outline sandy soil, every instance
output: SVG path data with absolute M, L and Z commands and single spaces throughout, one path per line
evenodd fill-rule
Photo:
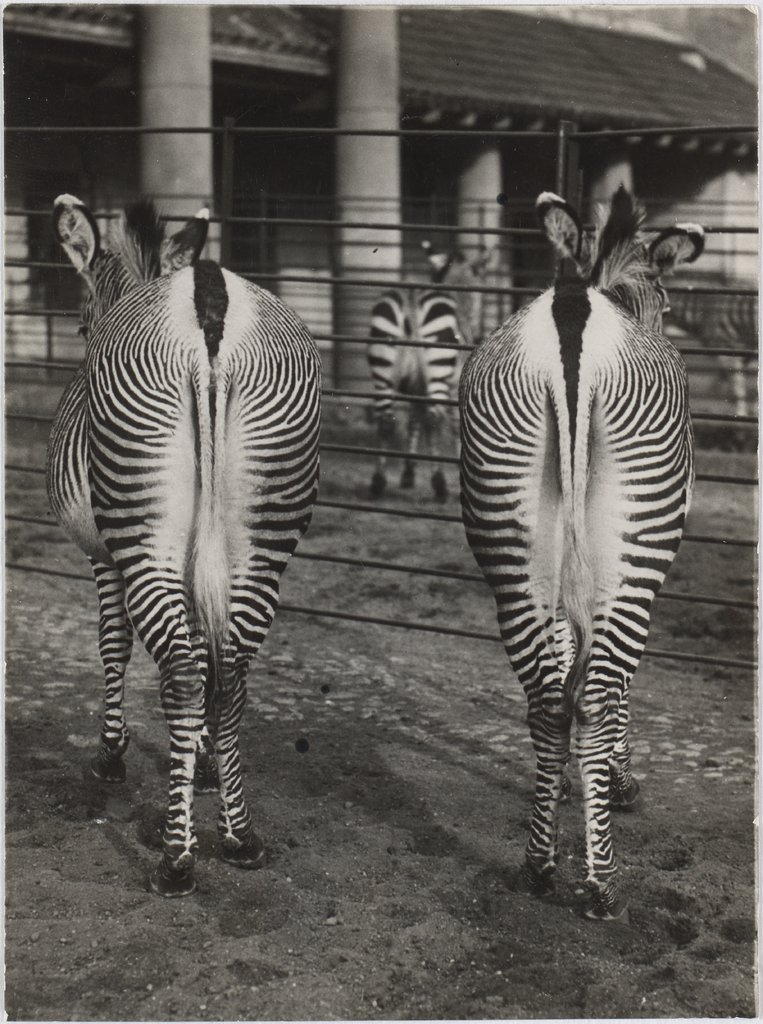
M 616 818 L 616 845 L 630 896 L 630 922 L 599 926 L 580 919 L 573 889 L 583 863 L 582 813 L 577 795 L 562 811 L 562 862 L 557 895 L 542 903 L 516 890 L 516 868 L 522 857 L 532 796 L 532 754 L 524 723 L 523 698 L 500 645 L 282 612 L 252 672 L 242 740 L 248 793 L 270 856 L 263 871 L 244 873 L 218 859 L 215 796 L 198 798 L 199 892 L 183 901 L 161 900 L 147 892 L 147 875 L 158 854 L 169 750 L 152 663 L 139 651 L 130 668 L 127 708 L 133 736 L 125 785 L 104 788 L 83 772 L 97 739 L 101 690 L 92 584 L 10 570 L 7 579 L 7 1013 L 12 1020 L 164 1020 L 744 1016 L 755 1015 L 755 685 L 751 672 L 650 658 L 640 668 L 632 694 L 635 766 L 646 799 L 640 812 Z M 286 573 L 283 602 L 496 632 L 492 601 L 485 585 L 334 566 L 300 559 Z M 474 572 L 460 525 L 321 509 L 302 550 Z M 753 613 L 666 601 L 659 603 L 649 646 L 744 659 L 753 655 Z M 752 600 L 752 551 L 743 548 L 684 544 L 667 589 Z M 748 489 L 705 483 L 698 490 L 690 531 L 752 538 L 756 526 Z M 56 528 L 10 523 L 8 561 L 81 572 L 85 561 Z M 323 498 L 365 501 L 369 467 L 330 455 L 324 466 Z M 41 477 L 15 473 L 8 477 L 7 510 L 45 516 Z M 11 437 L 10 461 L 40 465 L 42 434 Z M 703 455 L 700 469 L 752 474 L 754 456 Z M 388 502 L 436 512 L 423 479 L 415 493 L 392 492 Z M 444 511 L 458 512 L 454 496 Z

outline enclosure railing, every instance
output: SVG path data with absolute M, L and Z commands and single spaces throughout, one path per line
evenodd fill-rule
M 7 133 L 83 134 L 206 133 L 223 136 L 220 216 L 210 218 L 221 228 L 221 262 L 230 263 L 232 227 L 278 225 L 334 229 L 362 229 L 476 235 L 521 239 L 540 238 L 540 231 L 530 228 L 444 225 L 427 223 L 299 217 L 236 216 L 233 212 L 233 172 L 236 136 L 250 134 L 274 136 L 349 135 L 433 138 L 438 137 L 546 140 L 556 143 L 556 191 L 575 203 L 580 197 L 580 147 L 588 141 L 626 136 L 737 135 L 756 134 L 757 128 L 747 125 L 710 128 L 688 127 L 578 132 L 572 122 L 561 122 L 557 131 L 492 131 L 413 129 L 360 131 L 334 128 L 238 127 L 228 119 L 223 126 L 206 129 L 115 127 L 6 128 Z M 319 284 L 323 286 L 420 288 L 416 281 L 335 274 L 319 277 L 289 273 L 254 273 L 245 271 L 240 275 L 264 283 Z M 295 606 L 281 605 L 285 611 L 499 642 L 497 635 L 440 625 Z M 413 574 L 463 582 L 482 581 L 479 574 L 304 552 L 296 557 L 355 568 Z M 404 516 L 413 519 L 460 523 L 458 515 L 376 505 L 320 499 L 317 506 L 365 515 Z M 714 595 L 667 591 L 661 592 L 659 599 L 753 611 L 756 602 Z M 753 668 L 753 663 L 744 659 L 702 655 L 688 652 L 648 649 L 646 653 L 653 657 L 739 668 Z M 365 457 L 400 456 L 400 450 L 322 442 L 322 451 Z M 755 416 L 695 412 L 694 421 L 752 429 L 758 421 Z M 73 371 L 77 364 L 70 361 L 8 358 L 5 368 Z M 540 288 L 484 285 L 471 288 L 449 287 L 449 292 L 467 291 L 524 298 L 539 294 Z M 684 346 L 680 350 L 687 355 L 756 358 L 758 349 Z M 753 549 L 756 541 L 720 535 L 687 534 L 686 542 Z M 732 474 L 698 473 L 697 481 L 744 487 L 757 486 L 756 478 Z M 70 309 L 10 307 L 6 316 L 77 317 Z M 328 399 L 366 401 L 374 398 L 374 391 L 328 387 L 323 392 Z M 670 289 L 712 295 L 757 295 L 757 290 L 698 285 L 692 288 Z M 340 345 L 366 345 L 370 338 L 332 332 L 316 333 L 316 340 Z M 6 267 L 62 270 L 66 265 L 47 260 L 6 259 Z M 83 580 L 90 577 L 9 561 L 7 568 Z M 52 417 L 27 412 L 6 412 L 7 421 L 48 426 Z M 746 225 L 707 225 L 706 234 L 758 234 L 758 228 Z M 6 520 L 30 526 L 51 526 L 50 520 L 10 513 Z M 456 457 L 416 454 L 415 460 L 456 466 Z M 10 463 L 6 467 L 8 472 L 42 475 L 44 468 Z M 7 210 L 7 214 L 29 217 L 49 216 L 49 212 L 20 207 Z M 433 400 L 404 394 L 395 398 L 408 403 L 428 403 Z M 406 341 L 391 344 L 426 348 L 426 342 Z M 470 346 L 453 344 L 451 348 L 469 352 Z M 456 407 L 455 398 L 442 403 Z

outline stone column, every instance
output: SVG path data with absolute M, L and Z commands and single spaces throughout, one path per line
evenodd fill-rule
M 140 122 L 147 127 L 211 127 L 212 114 L 211 13 L 208 5 L 178 5 L 166 4 L 137 7 L 140 30 Z M 192 217 L 201 206 L 213 204 L 212 136 L 208 134 L 146 134 L 141 137 L 141 183 L 143 192 L 156 200 L 163 213 Z
M 399 76 L 398 11 L 393 8 L 344 7 L 340 11 L 341 26 L 337 76 L 337 127 L 351 129 L 397 129 L 399 125 Z M 336 157 L 336 191 L 339 217 L 344 221 L 369 221 L 396 224 L 401 220 L 400 193 L 400 154 L 399 137 L 337 136 Z M 401 232 L 392 229 L 374 230 L 341 228 L 338 233 L 338 273 L 343 276 L 397 279 L 401 271 Z M 334 324 L 338 334 L 368 335 L 371 307 L 380 288 L 347 286 L 336 288 Z M 333 369 L 336 382 L 361 388 L 368 383 L 368 371 L 364 350 L 358 345 L 337 346 Z
M 461 171 L 458 182 L 458 222 L 460 227 L 489 228 L 501 227 L 502 222 L 502 208 L 496 199 L 503 190 L 502 160 L 500 149 L 495 144 L 479 147 Z M 473 260 L 479 253 L 480 245 L 490 249 L 499 246 L 498 252 L 491 261 L 491 268 L 483 284 L 493 284 L 499 276 L 503 284 L 510 285 L 510 256 L 505 239 L 478 231 L 459 234 L 459 244 L 469 259 Z M 512 310 L 511 303 L 502 303 L 500 295 L 476 295 L 474 303 L 475 337 L 483 337 L 485 333 L 498 325 Z

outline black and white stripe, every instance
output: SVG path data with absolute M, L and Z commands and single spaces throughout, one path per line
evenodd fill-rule
M 438 252 L 428 243 L 422 243 L 429 260 L 432 287 L 415 289 L 392 289 L 382 295 L 373 307 L 370 333 L 372 340 L 366 351 L 375 391 L 374 409 L 379 447 L 385 448 L 396 436 L 396 395 L 408 396 L 419 401 L 404 402 L 405 444 L 406 457 L 400 486 L 411 487 L 415 481 L 415 463 L 413 459 L 422 438 L 429 454 L 438 455 L 453 436 L 453 412 L 447 401 L 454 398 L 463 356 L 453 345 L 474 345 L 481 324 L 482 294 L 471 290 L 483 279 L 493 253 L 483 249 L 471 262 L 458 250 Z M 386 489 L 385 456 L 380 456 L 371 483 L 371 497 L 380 498 Z M 432 485 L 436 499 L 445 501 L 447 490 L 444 473 L 439 467 L 432 473 Z
M 192 867 L 196 843 L 193 821 L 194 768 L 210 775 L 209 750 L 213 743 L 221 790 L 220 834 L 225 858 L 246 867 L 262 864 L 263 852 L 243 796 L 238 738 L 248 664 L 267 634 L 278 604 L 280 577 L 310 519 L 317 492 L 320 375 L 317 351 L 305 325 L 273 295 L 192 254 L 186 267 L 175 249 L 170 271 L 143 283 L 135 282 L 89 324 L 84 373 L 65 397 L 53 431 L 48 476 L 52 503 L 60 518 L 93 561 L 101 597 L 102 653 L 107 675 L 107 710 L 96 772 L 106 764 L 114 775 L 123 775 L 120 759 L 126 745 L 126 727 L 117 712 L 129 650 L 124 611 L 160 670 L 162 702 L 170 732 L 171 774 L 163 859 L 151 883 L 161 894 L 178 895 L 194 890 Z M 82 226 L 74 202 L 64 203 L 64 231 L 75 239 Z M 103 295 L 97 261 L 83 270 L 98 305 Z M 76 491 L 85 466 L 88 486 Z
M 444 435 L 451 432 L 452 410 L 444 401 L 452 397 L 459 353 L 452 346 L 461 343 L 455 300 L 439 290 L 391 290 L 382 295 L 373 308 L 370 333 L 373 338 L 366 351 L 375 391 L 374 407 L 379 445 L 385 447 L 395 435 L 395 394 L 429 400 L 425 402 L 406 403 L 406 460 L 400 484 L 405 487 L 414 485 L 415 464 L 410 457 L 415 454 L 422 434 L 430 454 L 439 454 Z M 380 498 L 386 487 L 385 458 L 379 457 L 371 487 L 372 496 Z M 447 492 L 443 471 L 439 468 L 433 472 L 432 483 L 435 494 L 442 501 Z M 404 343 L 410 341 L 423 342 L 427 347 L 411 347 Z
M 646 642 L 652 603 L 678 548 L 694 477 L 685 369 L 676 349 L 658 332 L 665 297 L 657 275 L 680 260 L 697 257 L 701 234 L 694 226 L 656 238 L 649 249 L 640 233 L 641 216 L 627 194 L 616 194 L 609 219 L 582 253 L 582 230 L 574 212 L 556 197 L 544 193 L 537 203 L 545 231 L 561 255 L 576 260 L 582 278 L 558 282 L 499 329 L 467 361 L 460 387 L 462 507 L 468 542 L 493 591 L 505 649 L 528 698 L 528 720 L 537 760 L 536 795 L 524 870 L 532 892 L 550 893 L 558 860 L 558 806 L 565 784 L 564 769 L 572 749 L 578 756 L 583 784 L 587 840 L 588 917 L 607 918 L 623 913 L 611 836 L 610 807 L 632 804 L 639 789 L 632 776 L 628 743 L 628 689 Z M 578 725 L 572 748 L 572 721 Z

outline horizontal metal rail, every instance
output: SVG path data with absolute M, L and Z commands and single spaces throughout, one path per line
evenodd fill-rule
M 539 228 L 468 226 L 405 222 L 344 220 L 328 218 L 303 218 L 268 216 L 233 216 L 226 218 L 210 215 L 209 220 L 211 224 L 224 222 L 231 225 L 247 225 L 258 226 L 273 225 L 281 227 L 301 227 L 354 230 L 389 230 L 428 233 L 487 235 L 502 237 L 529 237 L 540 238 L 543 234 Z M 67 267 L 66 264 L 49 261 L 29 261 L 13 258 L 5 261 L 6 266 L 21 267 L 28 266 L 42 269 Z M 11 208 L 5 211 L 5 216 L 50 216 L 50 210 L 23 210 Z M 95 219 L 117 219 L 121 214 L 113 213 L 94 213 Z M 161 216 L 162 220 L 175 220 L 183 218 Z
M 300 559 L 364 569 L 395 572 L 405 574 L 431 577 L 462 582 L 484 583 L 484 577 L 479 573 L 431 568 L 370 559 L 306 552 L 298 550 L 293 557 Z M 707 595 L 695 595 L 679 592 L 661 591 L 657 597 L 663 599 L 721 607 L 730 607 L 755 611 L 756 602 L 732 598 L 714 597 Z M 54 527 L 59 528 L 56 520 L 45 520 L 38 517 L 6 514 L 6 521 L 49 528 Z
M 462 525 L 462 518 L 458 515 L 445 513 L 425 512 L 413 509 L 375 504 L 362 504 L 325 499 L 319 499 L 316 504 L 322 507 L 346 510 L 365 514 L 369 513 L 396 516 L 411 519 L 416 519 L 452 523 Z M 683 533 L 682 542 L 725 545 L 756 549 L 758 545 L 758 541 L 733 538 Z
M 584 140 L 613 138 L 633 136 L 642 136 L 646 137 L 655 136 L 661 137 L 667 135 L 713 135 L 736 134 L 758 134 L 758 126 L 744 125 L 701 127 L 682 126 L 589 130 L 571 130 L 567 137 L 571 139 Z
M 719 413 L 694 413 L 692 418 L 695 422 L 718 423 L 730 423 L 745 425 L 757 424 L 758 420 L 753 416 L 725 416 Z M 405 454 L 391 449 L 365 449 L 361 447 L 323 445 L 327 451 L 348 452 L 358 455 L 388 456 L 393 459 Z M 53 422 L 53 416 L 39 416 L 34 413 L 5 413 L 5 419 L 17 423 L 30 423 L 49 424 Z M 455 406 L 457 398 L 422 398 L 416 395 L 394 395 L 394 401 L 426 402 L 443 406 Z M 376 397 L 372 391 L 347 391 L 344 396 L 351 395 L 355 398 Z M 425 459 L 436 462 L 456 462 L 443 456 L 416 456 L 412 458 Z M 754 477 L 744 477 L 744 483 L 758 483 Z M 697 480 L 710 478 L 697 474 Z M 718 482 L 726 481 L 725 476 L 722 481 L 719 477 Z M 737 479 L 732 476 L 729 480 Z M 738 479 L 743 483 L 743 478 Z
M 337 501 L 329 499 L 318 499 L 316 507 L 345 510 L 363 514 L 378 514 L 394 516 L 415 520 L 450 523 L 461 525 L 463 520 L 460 515 L 446 513 L 424 512 L 414 509 L 373 504 L 363 504 Z M 734 538 L 683 533 L 682 543 L 716 544 L 726 546 L 733 546 L 753 549 L 757 548 L 757 541 Z M 56 525 L 56 520 L 47 520 L 32 517 L 7 514 L 6 518 L 10 521 L 23 522 L 36 525 Z M 45 470 L 41 467 L 35 467 L 6 464 L 6 470 L 44 476 Z
M 505 129 L 421 129 L 417 128 L 397 129 L 366 129 L 326 127 L 242 126 L 235 125 L 228 127 L 219 125 L 199 127 L 153 126 L 5 126 L 6 134 L 120 134 L 129 135 L 152 134 L 187 134 L 282 135 L 307 136 L 416 137 L 461 137 L 476 138 L 483 137 L 557 140 L 557 130 Z M 567 137 L 573 139 L 615 138 L 625 136 L 704 135 L 758 134 L 757 125 L 742 124 L 727 126 L 651 126 L 581 131 L 572 129 Z
M 296 283 L 326 286 L 339 286 L 373 288 L 382 291 L 393 289 L 410 290 L 420 290 L 437 287 L 426 281 L 343 276 L 339 275 L 322 276 L 266 272 L 239 272 L 238 277 L 256 282 Z M 449 285 L 441 290 L 451 293 L 516 296 L 537 296 L 543 293 L 543 288 L 524 286 L 482 285 Z M 758 289 L 708 287 L 674 288 L 674 294 L 695 294 L 729 296 L 758 296 Z M 49 308 L 31 309 L 24 307 L 6 307 L 4 311 L 7 316 L 23 316 L 68 317 L 79 316 L 79 310 Z
M 523 237 L 538 239 L 544 237 L 540 228 L 494 228 L 480 225 L 466 226 L 455 224 L 435 224 L 424 222 L 400 222 L 394 221 L 372 222 L 350 221 L 327 218 L 292 218 L 268 216 L 232 216 L 227 218 L 217 215 L 210 214 L 209 219 L 210 224 L 249 224 L 255 226 L 275 225 L 280 226 L 302 226 L 331 229 L 380 230 L 477 235 L 491 235 L 499 237 Z M 747 235 L 757 235 L 760 229 L 747 225 L 703 225 L 703 231 L 708 235 L 742 234 Z M 10 258 L 5 261 L 5 266 L 69 269 L 69 265 L 62 262 L 24 260 L 20 258 Z M 51 217 L 50 209 L 33 209 L 7 208 L 4 212 L 5 217 Z M 92 214 L 98 220 L 114 220 L 120 217 L 121 213 L 113 211 L 97 211 Z M 173 222 L 187 220 L 187 214 L 162 214 L 159 220 Z M 659 231 L 673 225 L 645 225 L 643 231 Z M 584 225 L 583 230 L 594 231 L 593 225 Z M 542 246 L 532 246 L 537 250 Z
M 279 611 L 347 621 L 391 627 L 484 641 L 502 643 L 501 638 L 493 634 L 457 628 L 445 625 L 429 624 L 370 616 L 325 609 L 317 609 L 284 603 L 279 606 Z M 661 659 L 698 663 L 716 666 L 754 670 L 757 666 L 755 662 L 741 659 L 721 658 L 690 653 L 646 648 L 643 656 Z M 87 575 L 26 565 L 22 563 L 6 562 L 6 570 L 35 573 L 55 577 L 85 581 L 92 580 Z
M 315 333 L 313 337 L 316 342 L 325 342 L 345 344 L 367 345 L 381 341 L 392 347 L 421 348 L 426 349 L 436 347 L 455 351 L 472 352 L 476 346 L 461 343 L 435 342 L 410 340 L 384 339 L 368 336 L 360 337 L 352 335 Z M 677 344 L 678 351 L 685 356 L 718 356 L 751 359 L 758 359 L 759 351 L 753 348 L 723 348 L 685 347 Z M 79 362 L 73 360 L 66 364 L 45 360 L 19 360 L 11 358 L 4 361 L 6 366 L 53 368 L 62 369 L 79 366 Z

